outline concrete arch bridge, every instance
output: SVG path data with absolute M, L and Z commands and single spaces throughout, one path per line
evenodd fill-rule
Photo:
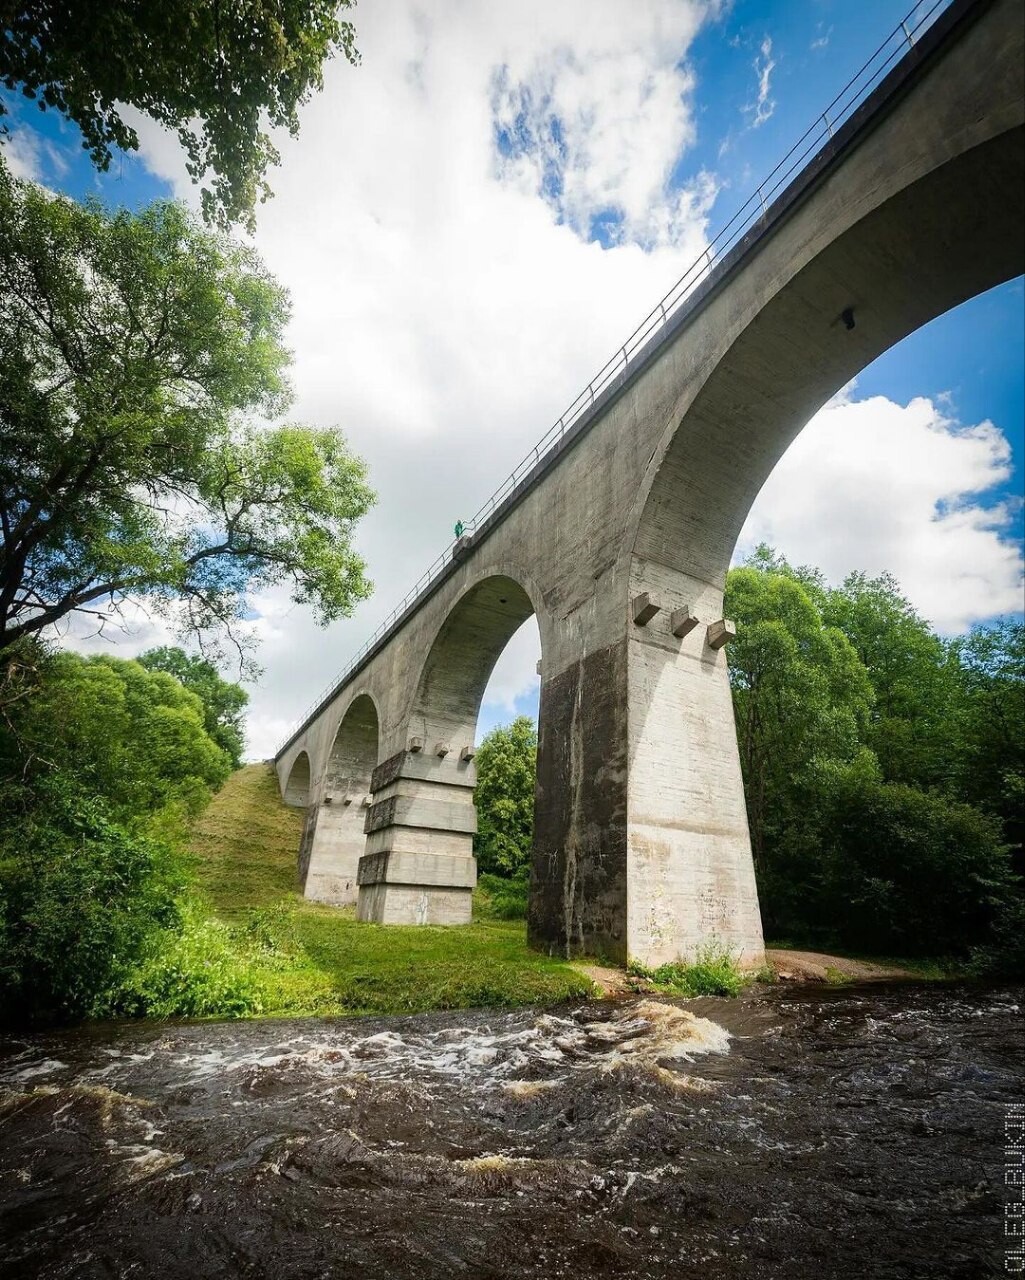
M 713 936 L 758 964 L 762 937 L 728 678 L 723 588 L 736 540 L 756 494 L 792 440 L 825 401 L 882 352 L 937 315 L 1023 271 L 1023 29 L 1020 0 L 955 0 L 918 39 L 678 307 L 605 384 L 576 422 L 455 549 L 431 582 L 283 746 L 275 762 L 285 800 L 306 810 L 299 869 L 309 897 L 358 904 L 359 918 L 383 922 L 449 923 L 468 920 L 474 875 L 473 741 L 484 686 L 505 644 L 526 618 L 536 615 L 542 647 L 538 774 L 528 930 L 535 946 L 658 963 L 689 954 Z

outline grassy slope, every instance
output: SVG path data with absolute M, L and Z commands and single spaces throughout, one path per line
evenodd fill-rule
M 302 814 L 281 804 L 273 770 L 266 764 L 248 765 L 232 776 L 195 826 L 191 844 L 197 859 L 197 881 L 217 916 L 246 938 L 266 992 L 265 1013 L 380 1013 L 552 1001 L 589 992 L 589 980 L 566 963 L 533 953 L 526 946 L 524 922 L 479 919 L 464 927 L 386 927 L 357 923 L 352 909 L 337 909 L 304 901 L 296 891 L 295 872 Z

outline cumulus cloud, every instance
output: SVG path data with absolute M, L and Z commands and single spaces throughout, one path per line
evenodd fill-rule
M 942 632 L 956 633 L 979 621 L 1022 609 L 1023 561 L 1020 547 L 1006 535 L 1015 513 L 1009 501 L 987 501 L 986 494 L 1011 475 L 1011 450 L 1005 435 L 990 421 L 963 426 L 936 401 L 917 397 L 904 406 L 880 396 L 857 400 L 850 389 L 821 410 L 791 446 L 760 493 L 738 543 L 738 559 L 763 540 L 785 553 L 791 562 L 817 565 L 833 583 L 857 568 L 875 574 L 892 571 L 915 606 Z

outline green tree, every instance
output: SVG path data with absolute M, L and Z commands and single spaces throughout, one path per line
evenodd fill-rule
M 187 876 L 175 850 L 188 823 L 231 771 L 231 759 L 205 731 L 203 703 L 169 674 L 109 656 L 87 658 L 71 653 L 47 654 L 38 642 L 22 641 L 6 664 L 11 694 L 0 707 L 0 1005 L 0 1020 L 65 1018 L 119 1009 L 119 992 L 161 939 L 180 933 Z
M 853 762 L 860 752 L 874 698 L 868 674 L 844 633 L 826 624 L 809 588 L 792 575 L 744 566 L 729 572 L 724 608 L 738 624 L 738 636 L 731 646 L 729 667 L 756 870 L 766 871 L 770 848 L 776 848 L 806 826 L 811 798 L 827 766 L 840 762 Z
M 1025 837 L 1025 624 L 1018 620 L 1004 619 L 991 626 L 978 626 L 952 643 L 957 658 L 964 699 L 963 728 L 960 744 L 960 789 L 965 799 L 1001 820 L 1005 839 L 1013 849 L 1018 876 L 1025 876 L 1022 848 Z
M 244 415 L 278 418 L 290 403 L 282 333 L 288 316 L 288 299 L 251 250 L 203 229 L 176 203 L 157 203 L 138 216 L 74 204 L 0 174 L 0 650 L 72 614 L 93 611 L 104 617 L 127 598 L 145 596 L 150 606 L 172 618 L 182 634 L 221 633 L 246 614 L 250 591 L 287 581 L 295 601 L 311 604 L 323 622 L 345 614 L 370 591 L 362 562 L 351 548 L 352 527 L 374 500 L 361 462 L 348 453 L 341 432 L 286 425 L 260 429 Z
M 112 817 L 129 829 L 176 834 L 184 820 L 198 814 L 231 771 L 231 758 L 205 730 L 205 709 L 198 696 L 165 672 L 147 670 L 138 663 L 104 655 L 87 658 L 71 653 L 57 653 L 44 664 L 41 681 L 30 700 L 21 706 L 10 730 L 0 737 L 0 776 L 31 779 L 53 776 L 72 778 L 85 793 L 102 799 Z
M 78 126 L 93 163 L 103 171 L 111 165 L 112 149 L 137 150 L 139 137 L 121 113 L 120 104 L 130 104 L 178 134 L 194 182 L 212 172 L 214 180 L 201 192 L 204 215 L 223 224 L 241 219 L 251 226 L 254 204 L 271 194 L 264 174 L 279 158 L 264 123 L 298 133 L 298 107 L 322 86 L 322 64 L 338 50 L 354 65 L 358 60 L 352 24 L 338 17 L 352 0 L 43 0 L 0 0 L 0 84 L 63 114 Z
M 206 733 L 227 754 L 235 768 L 240 767 L 245 743 L 244 712 L 249 700 L 246 692 L 240 685 L 223 680 L 214 664 L 201 657 L 187 654 L 182 648 L 165 646 L 144 652 L 137 660 L 146 670 L 167 672 L 183 686 L 198 696 L 203 706 Z
M 938 787 L 950 791 L 957 780 L 962 704 L 957 658 L 901 593 L 898 582 L 888 573 L 872 579 L 863 573 L 851 573 L 839 588 L 825 592 L 822 611 L 825 621 L 846 634 L 870 675 L 875 697 L 866 742 L 877 755 L 885 781 L 925 788 Z
M 508 726 L 494 728 L 481 742 L 475 758 L 477 781 L 474 795 L 479 828 L 473 842 L 480 872 L 510 876 L 529 865 L 532 842 L 537 745 L 536 727 L 529 717 L 519 716 Z

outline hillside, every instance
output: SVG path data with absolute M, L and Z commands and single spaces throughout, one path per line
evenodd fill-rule
M 524 922 L 481 918 L 464 927 L 386 927 L 357 923 L 353 908 L 333 908 L 305 901 L 297 892 L 295 870 L 302 815 L 281 803 L 272 767 L 263 763 L 244 766 L 229 779 L 194 827 L 190 847 L 196 858 L 196 884 L 207 900 L 212 914 L 230 928 L 235 945 L 258 975 L 264 993 L 263 1012 L 273 1014 L 393 1013 L 433 1009 L 546 1003 L 591 992 L 591 983 L 570 965 L 528 950 Z

